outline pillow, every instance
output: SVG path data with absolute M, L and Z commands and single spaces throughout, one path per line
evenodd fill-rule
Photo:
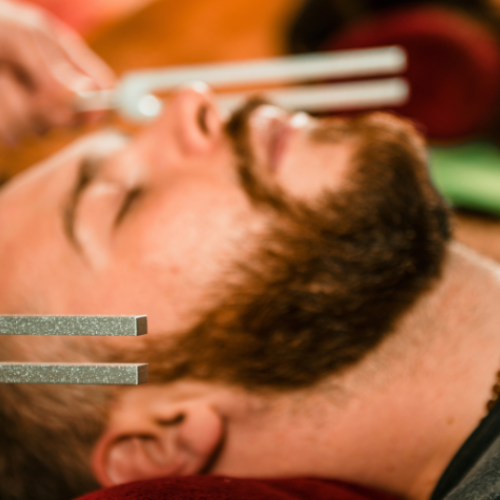
M 487 131 L 496 119 L 499 110 L 500 80 L 500 48 L 496 38 L 489 28 L 463 12 L 432 6 L 388 10 L 353 23 L 343 31 L 332 35 L 322 49 L 341 50 L 390 45 L 399 45 L 405 48 L 408 55 L 408 69 L 405 75 L 410 84 L 410 100 L 405 106 L 394 110 L 419 122 L 430 138 L 449 141 L 467 138 Z
M 188 476 L 186 477 L 171 477 L 130 483 L 94 492 L 80 498 L 79 500 L 395 500 L 395 497 L 379 492 L 372 491 L 360 486 L 350 485 L 342 482 L 313 479 L 253 479 L 229 478 L 214 476 Z

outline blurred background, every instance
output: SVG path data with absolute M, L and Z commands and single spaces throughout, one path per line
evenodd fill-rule
M 30 3 L 42 6 L 79 31 L 91 46 L 110 66 L 120 76 L 125 70 L 183 64 L 267 57 L 287 52 L 285 32 L 303 3 L 301 0 L 189 0 L 71 0 L 37 0 Z M 73 130 L 53 130 L 43 137 L 33 137 L 25 139 L 14 147 L 0 146 L 0 172 L 9 176 L 43 158 L 88 130 L 88 128 L 77 128 Z
M 500 0 L 209 0 L 31 0 L 45 8 L 77 30 L 118 75 L 128 70 L 182 64 L 251 59 L 297 53 L 398 44 L 404 46 L 410 59 L 406 76 L 410 82 L 411 100 L 397 111 L 411 117 L 430 140 L 430 159 L 435 182 L 457 209 L 455 226 L 458 239 L 500 261 L 500 93 Z M 9 177 L 103 123 L 49 131 L 44 137 L 28 137 L 15 146 L 0 146 L 0 174 Z

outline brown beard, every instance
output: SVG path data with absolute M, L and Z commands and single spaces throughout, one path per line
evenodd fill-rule
M 250 258 L 231 264 L 231 285 L 221 284 L 225 291 L 217 306 L 206 312 L 196 326 L 189 331 L 155 340 L 140 357 L 150 362 L 151 381 L 161 383 L 186 378 L 235 384 L 251 390 L 288 390 L 307 386 L 357 363 L 393 331 L 398 320 L 439 277 L 450 232 L 447 206 L 435 190 L 428 177 L 423 142 L 410 124 L 389 115 L 373 114 L 351 120 L 335 119 L 315 130 L 315 140 L 325 142 L 354 138 L 359 144 L 349 180 L 342 190 L 326 192 L 313 204 L 301 202 L 263 184 L 254 173 L 252 155 L 247 143 L 246 116 L 259 103 L 251 102 L 228 123 L 228 132 L 233 142 L 242 186 L 255 206 L 270 213 L 270 229 Z
M 152 382 L 167 382 L 186 377 L 237 384 L 252 390 L 288 390 L 309 385 L 358 362 L 391 332 L 400 317 L 439 276 L 449 232 L 447 208 L 428 180 L 421 142 L 409 124 L 384 115 L 374 115 L 352 121 L 335 120 L 315 131 L 316 140 L 329 141 L 357 136 L 360 145 L 353 163 L 348 185 L 344 189 L 327 193 L 312 206 L 291 199 L 278 190 L 267 188 L 255 175 L 246 141 L 246 115 L 256 103 L 252 103 L 232 119 L 229 126 L 234 143 L 242 185 L 255 206 L 269 214 L 270 228 L 251 258 L 230 265 L 231 285 L 221 276 L 222 297 L 217 305 L 205 313 L 195 327 L 174 337 L 154 336 L 143 352 L 98 352 L 93 360 L 149 361 Z M 89 466 L 90 449 L 103 431 L 110 400 L 116 393 L 112 388 L 88 386 L 37 386 L 4 384 L 0 389 L 0 498 L 11 500 L 63 500 L 76 497 L 98 487 Z M 3 359 L 17 359 L 18 352 L 9 353 L 2 344 Z M 68 348 L 68 359 L 72 359 L 72 351 Z

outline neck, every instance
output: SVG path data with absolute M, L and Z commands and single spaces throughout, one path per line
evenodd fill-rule
M 361 477 L 366 484 L 384 489 L 411 500 L 424 500 L 429 498 L 439 478 L 456 452 L 486 414 L 486 404 L 491 395 L 496 373 L 500 368 L 500 277 L 499 268 L 454 242 L 450 247 L 442 276 L 438 284 L 420 300 L 401 322 L 396 332 L 356 370 L 346 377 L 346 387 L 355 395 L 345 414 L 339 413 L 338 417 L 344 427 L 344 435 L 356 436 L 350 446 L 353 468 L 347 472 L 349 481 Z M 356 463 L 355 454 L 368 457 Z
M 409 311 L 392 334 L 361 363 L 343 375 L 333 377 L 315 388 L 273 398 L 266 412 L 247 413 L 232 422 L 232 432 L 225 445 L 227 456 L 238 456 L 244 467 L 220 457 L 218 473 L 252 476 L 313 476 L 347 481 L 386 491 L 408 500 L 427 500 L 453 456 L 486 414 L 486 408 L 500 363 L 500 268 L 453 242 L 450 247 L 441 278 Z
M 439 478 L 456 452 L 486 414 L 486 405 L 500 365 L 500 275 L 498 268 L 454 242 L 450 247 L 441 279 L 403 318 L 395 332 L 360 364 L 345 374 L 328 380 L 314 391 L 283 397 L 264 424 L 261 414 L 254 425 L 246 420 L 236 425 L 234 433 L 246 436 L 244 450 L 236 450 L 249 454 L 253 445 L 259 451 L 260 457 L 270 457 L 273 476 L 305 475 L 344 480 L 387 491 L 409 500 L 425 500 L 429 498 Z M 271 439 L 261 440 L 261 436 L 287 436 L 278 446 Z M 252 475 L 263 475 L 262 467 L 250 471 Z M 228 442 L 229 447 L 239 442 L 235 439 Z M 264 426 L 269 432 L 261 432 Z

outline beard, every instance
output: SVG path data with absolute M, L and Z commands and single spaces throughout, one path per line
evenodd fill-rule
M 187 331 L 154 339 L 140 355 L 150 363 L 150 380 L 159 384 L 184 379 L 221 382 L 254 390 L 290 390 L 306 387 L 356 364 L 394 331 L 399 319 L 439 278 L 450 233 L 448 208 L 429 180 L 423 141 L 410 123 L 386 114 L 372 114 L 347 120 L 338 118 L 322 122 L 311 135 L 311 141 L 330 143 L 351 139 L 357 143 L 348 178 L 341 189 L 326 190 L 313 202 L 304 202 L 291 197 L 281 190 L 261 182 L 256 172 L 247 130 L 248 115 L 263 102 L 254 99 L 234 115 L 226 126 L 237 160 L 241 186 L 256 209 L 266 212 L 270 225 L 250 254 L 234 262 L 215 287 L 220 292 L 214 306 L 204 312 L 196 325 Z
M 449 236 L 448 209 L 429 181 L 422 141 L 409 124 L 388 115 L 377 114 L 351 120 L 334 119 L 316 128 L 310 140 L 331 143 L 354 138 L 358 145 L 344 188 L 324 191 L 314 202 L 302 202 L 259 180 L 247 138 L 248 114 L 260 103 L 254 100 L 232 117 L 226 131 L 233 144 L 241 186 L 256 209 L 263 212 L 270 224 L 246 256 L 234 261 L 214 286 L 218 296 L 212 307 L 201 314 L 198 322 L 189 330 L 145 340 L 144 349 L 125 352 L 97 350 L 91 357 L 101 361 L 149 361 L 151 382 L 162 383 L 183 379 L 219 382 L 240 386 L 252 391 L 286 391 L 308 386 L 356 364 L 394 331 L 397 321 L 439 277 Z M 36 386 L 7 384 L 0 388 L 0 497 L 16 499 L 71 499 L 98 487 L 88 466 L 91 448 L 104 429 L 110 402 L 116 394 L 112 388 L 87 386 Z

